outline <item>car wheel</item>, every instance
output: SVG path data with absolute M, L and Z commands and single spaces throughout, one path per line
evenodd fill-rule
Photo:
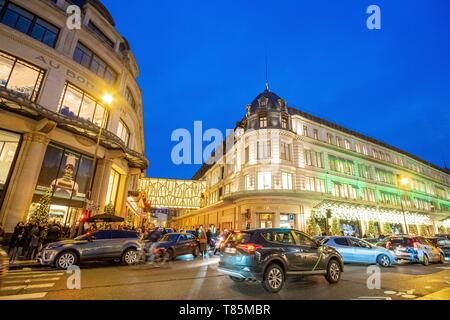
M 244 282 L 245 280 L 244 278 L 240 278 L 232 276 L 229 276 L 229 278 L 235 282 Z
M 76 264 L 77 262 L 77 255 L 74 253 L 70 251 L 65 251 L 58 255 L 57 259 L 55 264 L 58 269 L 66 269 Z
M 331 259 L 329 263 L 328 263 L 326 276 L 325 276 L 327 281 L 332 284 L 339 282 L 339 281 L 341 277 L 341 267 L 339 263 L 336 259 Z
M 266 270 L 265 274 L 264 275 L 264 279 L 262 283 L 265 290 L 271 293 L 275 293 L 279 292 L 282 288 L 284 284 L 285 280 L 285 277 L 283 269 L 278 265 L 276 264 L 271 264 Z
M 164 254 L 164 260 L 166 261 L 170 261 L 174 259 L 175 258 L 174 251 L 172 249 L 168 249 Z
M 391 263 L 389 257 L 387 255 L 383 254 L 379 256 L 378 255 L 377 261 L 378 265 L 383 266 L 381 267 L 386 267 L 390 266 Z
M 130 248 L 125 251 L 122 256 L 122 263 L 127 265 L 131 265 L 135 264 L 138 260 L 138 255 L 136 250 L 132 248 Z
M 425 266 L 428 266 L 429 264 L 429 259 L 427 255 L 425 253 L 423 257 L 423 262 L 421 263 Z
M 440 254 L 439 264 L 440 262 L 440 264 L 444 264 L 445 262 L 445 258 L 443 254 Z
M 196 246 L 192 254 L 193 254 L 194 258 L 199 256 L 200 252 L 199 248 L 200 247 Z

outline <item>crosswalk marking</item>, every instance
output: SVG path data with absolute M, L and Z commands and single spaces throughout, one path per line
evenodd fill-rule
M 6 276 L 3 282 L 3 287 L 0 288 L 0 300 L 28 300 L 44 298 L 48 293 L 49 289 L 55 286 L 56 281 L 60 280 L 65 273 L 60 270 L 41 270 L 23 269 L 21 270 L 11 270 Z M 37 291 L 39 292 L 32 292 Z
M 65 274 L 63 273 L 51 273 L 53 274 L 41 273 L 43 274 L 25 275 L 8 275 L 7 278 L 9 279 L 30 278 L 39 278 L 53 276 L 61 276 Z
M 12 291 L 24 289 L 31 289 L 50 288 L 52 287 L 56 284 L 54 283 L 46 283 L 42 284 L 34 284 L 26 285 L 28 284 L 23 285 L 15 286 L 4 287 L 0 288 L 0 291 Z
M 14 280 L 8 281 L 4 281 L 3 284 L 14 284 L 27 282 L 27 281 L 35 283 L 34 282 L 52 281 L 56 281 L 60 279 L 60 277 L 56 277 L 54 278 L 38 278 L 30 280 L 31 279 Z
M 39 293 L 24 294 L 5 296 L 0 296 L 0 301 L 5 300 L 23 300 L 38 299 L 43 298 L 46 296 L 47 292 L 41 292 Z

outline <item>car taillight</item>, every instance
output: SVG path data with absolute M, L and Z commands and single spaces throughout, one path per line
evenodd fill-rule
M 250 244 L 240 244 L 235 247 L 239 249 L 240 249 L 248 253 L 248 254 L 252 254 L 253 253 L 257 250 L 263 247 L 264 246 L 248 243 Z

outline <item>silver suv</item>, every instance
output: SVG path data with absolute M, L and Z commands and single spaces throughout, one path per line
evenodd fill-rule
M 101 230 L 69 240 L 65 240 L 48 244 L 41 251 L 38 256 L 38 260 L 40 264 L 53 266 L 58 268 L 65 269 L 80 262 L 88 261 L 111 260 L 120 261 L 125 264 L 130 265 L 138 261 L 139 251 L 143 250 L 144 242 L 139 239 L 138 235 L 135 231 L 117 230 Z

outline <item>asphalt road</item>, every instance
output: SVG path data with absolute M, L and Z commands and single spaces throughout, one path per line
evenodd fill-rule
M 244 299 L 248 300 L 261 299 L 365 299 L 407 300 L 436 297 L 450 300 L 450 263 L 425 266 L 414 264 L 404 264 L 381 269 L 381 288 L 370 290 L 367 286 L 367 266 L 357 265 L 346 265 L 341 282 L 335 285 L 329 285 L 322 275 L 289 280 L 283 290 L 277 294 L 268 294 L 259 283 L 235 283 L 226 276 L 217 272 L 218 257 L 192 259 L 190 255 L 158 267 L 143 265 L 129 267 L 106 263 L 92 263 L 81 265 L 81 289 L 68 289 L 67 283 L 73 283 L 65 271 L 44 268 L 26 269 L 10 271 L 0 291 L 0 300 L 9 299 L 17 300 L 26 299 L 47 299 L 51 300 L 70 299 L 181 299 L 185 300 L 190 299 Z

